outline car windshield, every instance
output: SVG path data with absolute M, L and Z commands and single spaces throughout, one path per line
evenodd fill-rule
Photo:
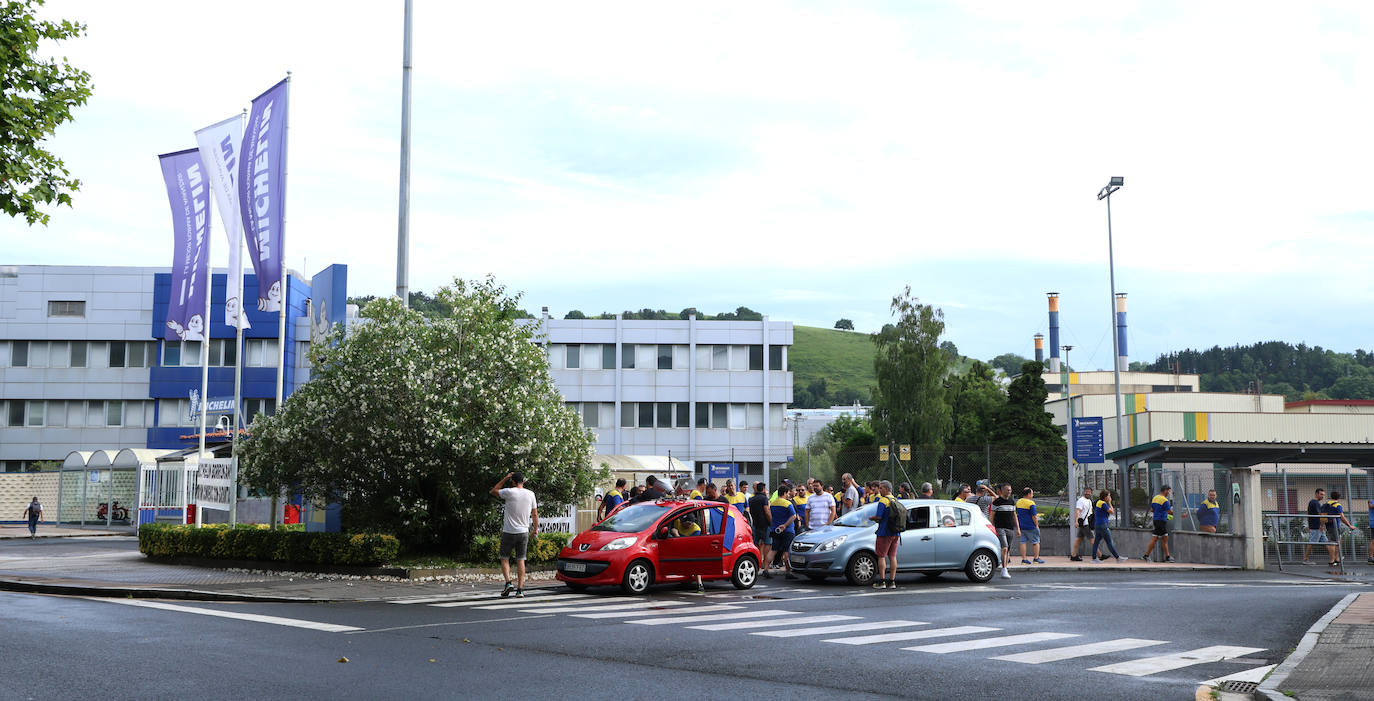
M 667 509 L 654 503 L 642 503 L 625 507 L 592 528 L 597 531 L 609 531 L 627 533 L 635 533 L 643 531 L 650 527 Z
M 876 523 L 869 520 L 876 512 L 878 504 L 872 503 L 863 506 L 842 516 L 834 521 L 834 525 L 849 527 L 860 527 L 872 525 L 876 525 Z

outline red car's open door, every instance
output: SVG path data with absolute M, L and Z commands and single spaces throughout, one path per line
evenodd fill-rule
M 660 540 L 658 556 L 660 570 L 666 575 L 719 575 L 724 569 L 725 548 L 720 516 L 711 512 L 728 508 L 725 504 L 714 504 L 710 506 L 695 507 L 679 513 L 661 523 L 669 529 L 667 536 Z

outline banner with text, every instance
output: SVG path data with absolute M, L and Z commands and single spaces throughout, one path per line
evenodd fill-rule
M 159 157 L 173 218 L 174 236 L 174 256 L 171 268 L 172 288 L 169 296 L 165 340 L 200 341 L 206 337 L 207 321 L 204 317 L 205 295 L 209 293 L 209 194 L 198 149 L 160 155 Z
M 235 478 L 235 459 L 201 459 L 198 467 L 196 497 L 197 508 L 205 508 L 229 511 L 235 496 L 234 482 Z
M 283 264 L 282 253 L 285 186 L 286 128 L 288 105 L 289 80 L 284 80 L 254 99 L 245 131 L 238 167 L 237 183 L 243 228 L 259 287 L 256 305 L 260 311 L 281 311 L 285 291 L 281 288 Z
M 228 270 L 225 301 L 224 323 L 231 327 L 251 328 L 246 314 L 242 313 L 242 219 L 240 215 L 238 193 L 235 185 L 237 177 L 237 161 L 242 139 L 243 119 L 236 116 L 195 132 L 205 172 L 225 229 L 228 245 Z

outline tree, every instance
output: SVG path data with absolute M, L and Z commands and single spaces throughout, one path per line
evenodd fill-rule
M 852 320 L 845 318 L 841 318 L 835 322 L 834 329 L 853 331 L 855 328 Z
M 0 95 L 0 209 L 12 217 L 22 216 L 28 224 L 49 223 L 50 215 L 40 210 L 40 206 L 54 204 L 72 206 L 71 193 L 80 190 L 80 180 L 71 177 L 63 161 L 44 148 L 44 141 L 55 133 L 58 126 L 72 119 L 72 109 L 85 104 L 91 93 L 90 75 L 70 65 L 66 59 L 40 58 L 40 41 L 61 41 L 85 34 L 85 25 L 67 20 L 53 21 L 36 19 L 35 10 L 44 0 L 9 0 L 0 7 Z
M 988 361 L 988 365 L 996 369 L 1002 370 L 1006 375 L 1011 376 L 1016 375 L 1024 364 L 1028 359 L 1014 353 L 1004 353 Z
M 993 368 L 981 362 L 976 361 L 966 373 L 951 378 L 948 389 L 952 418 L 952 428 L 948 444 L 960 446 L 982 446 L 991 441 L 992 430 L 1007 400 L 1002 386 L 995 378 Z
M 830 443 L 842 448 L 875 445 L 876 439 L 870 422 L 864 417 L 842 414 L 818 432 L 813 440 L 819 443 Z
M 1022 365 L 1019 375 L 1008 386 L 1007 399 L 990 434 L 991 442 L 1003 448 L 1016 448 L 1020 451 L 1004 451 L 1001 468 L 1009 475 L 1003 479 L 1031 486 L 1038 491 L 1052 494 L 1063 488 L 1067 480 L 1066 455 L 1067 444 L 1060 429 L 1053 422 L 1052 414 L 1044 410 L 1044 403 L 1048 395 L 1042 375 L 1041 364 L 1029 360 Z
M 587 318 L 585 314 L 579 310 L 572 310 L 566 313 L 563 319 L 568 320 L 581 320 Z
M 546 510 L 588 495 L 602 472 L 590 464 L 592 436 L 554 387 L 542 347 L 533 342 L 531 327 L 516 325 L 518 296 L 510 297 L 491 279 L 475 283 L 458 280 L 435 295 L 452 309 L 451 317 L 431 319 L 389 297 L 373 301 L 361 312 L 366 322 L 335 331 L 327 343 L 311 344 L 312 377 L 271 416 L 257 415 L 242 451 L 244 483 L 267 490 L 297 489 L 310 499 L 341 502 L 344 527 L 392 532 L 410 549 L 435 548 L 462 554 L 477 534 L 497 532 L 501 511 L 486 491 L 508 471 L 522 471 Z
M 937 455 L 943 448 L 943 441 L 950 431 L 952 418 L 943 384 L 949 367 L 949 356 L 939 348 L 939 339 L 944 330 L 943 312 L 937 308 L 921 303 L 913 297 L 909 285 L 903 293 L 893 298 L 890 309 L 898 318 L 895 324 L 887 325 L 874 339 L 876 350 L 874 363 L 877 385 L 874 389 L 871 422 L 880 443 L 911 444 L 921 449 L 920 455 Z M 934 464 L 917 466 L 924 472 Z

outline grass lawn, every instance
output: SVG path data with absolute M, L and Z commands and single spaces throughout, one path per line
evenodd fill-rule
M 874 347 L 870 334 L 802 326 L 794 326 L 794 343 L 789 352 L 789 366 L 794 375 L 794 388 L 804 388 L 819 378 L 825 378 L 830 394 L 845 388 L 854 389 L 867 399 L 875 380 L 873 363 Z

